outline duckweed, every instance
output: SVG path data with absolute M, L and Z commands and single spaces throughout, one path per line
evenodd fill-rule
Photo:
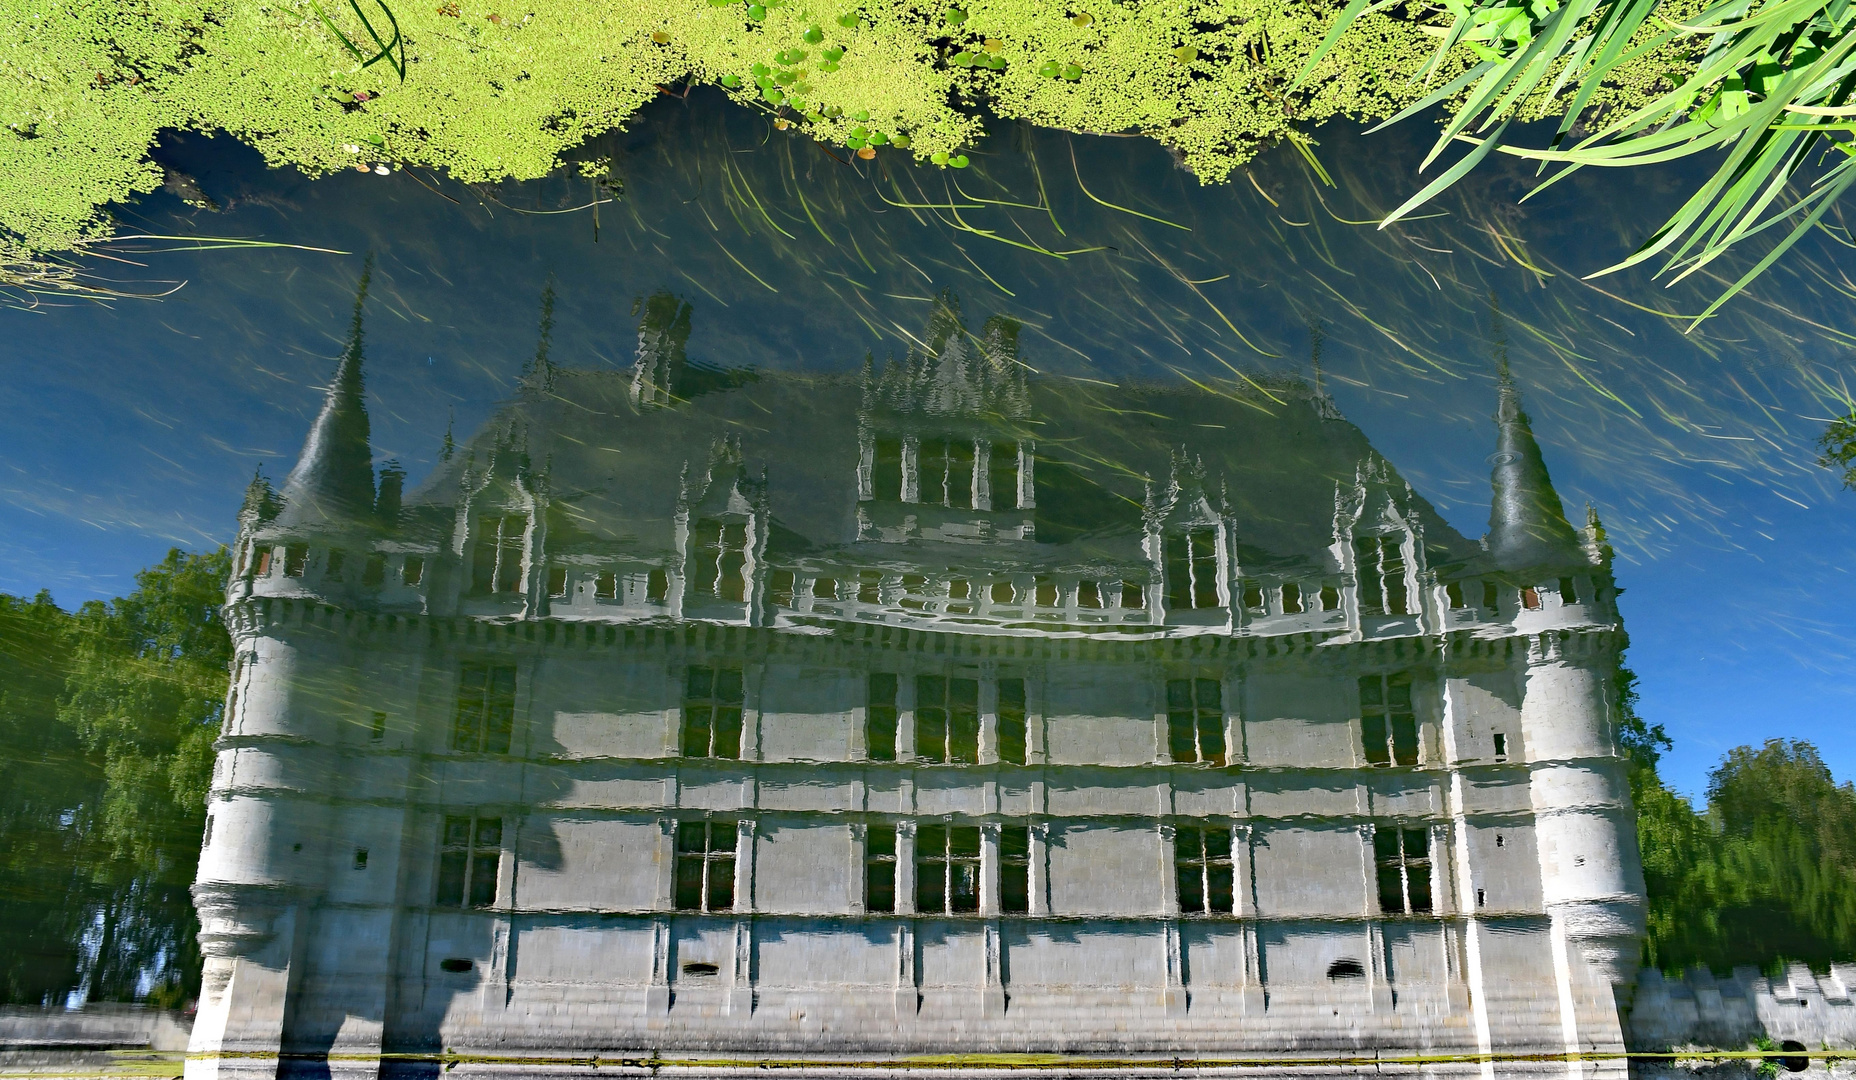
M 1141 132 L 1168 146 L 1203 182 L 1215 182 L 1299 125 L 1334 117 L 1385 118 L 1417 99 L 1426 84 L 1413 78 L 1436 47 L 1422 27 L 1395 8 L 1361 18 L 1298 91 L 1287 90 L 1338 10 L 1338 0 L 1150 0 L 1146 2 L 1009 0 L 951 7 L 946 0 L 873 0 L 836 13 L 809 0 L 527 0 L 518 13 L 391 0 L 407 41 L 406 79 L 356 61 L 303 0 L 0 0 L 0 251 L 59 251 L 113 228 L 105 207 L 157 189 L 165 177 L 147 153 L 161 129 L 222 130 L 253 145 L 272 164 L 315 174 L 393 163 L 443 170 L 464 183 L 539 177 L 559 167 L 564 153 L 591 136 L 625 123 L 666 85 L 715 84 L 746 106 L 793 106 L 783 117 L 823 141 L 841 144 L 855 125 L 938 165 L 958 168 L 982 134 L 980 106 L 1001 117 L 1083 132 Z M 1660 77 L 1689 63 L 1674 53 L 1648 52 L 1592 103 L 1605 109 L 1642 103 Z M 780 84 L 765 59 L 816 47 L 821 62 Z M 323 4 L 340 31 L 355 41 L 364 33 L 351 13 Z M 1466 49 L 1431 82 L 1453 78 L 1474 56 Z M 360 162 L 344 147 L 367 147 L 374 160 Z

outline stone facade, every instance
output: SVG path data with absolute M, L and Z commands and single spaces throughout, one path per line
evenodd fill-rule
M 689 309 L 661 296 L 646 303 L 633 372 L 558 370 L 543 356 L 508 408 L 404 498 L 397 468 L 373 473 L 362 393 L 360 322 L 302 456 L 280 494 L 255 480 L 243 514 L 226 610 L 238 650 L 196 892 L 208 962 L 188 1077 L 304 1069 L 373 1075 L 398 1054 L 458 1053 L 469 1068 L 547 1070 L 551 1056 L 630 1055 L 717 1074 L 766 1062 L 818 1075 L 903 1067 L 985 1071 L 1009 1053 L 1017 1065 L 1164 1072 L 1174 1059 L 1260 1059 L 1357 1072 L 1377 1057 L 1438 1056 L 1431 1072 L 1622 1073 L 1619 1061 L 1510 1061 L 1510 1056 L 1621 1051 L 1615 988 L 1634 981 L 1643 893 L 1609 687 L 1621 632 L 1603 533 L 1569 526 L 1504 372 L 1491 533 L 1480 544 L 1454 533 L 1319 391 L 1291 377 L 1208 387 L 1112 386 L 1026 376 L 1009 321 L 969 334 L 945 298 L 910 357 L 880 372 L 830 377 L 726 370 L 688 361 Z

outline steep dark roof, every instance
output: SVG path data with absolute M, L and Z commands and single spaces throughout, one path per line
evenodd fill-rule
M 349 525 L 367 520 L 373 512 L 374 492 L 369 423 L 364 401 L 362 312 L 371 275 L 371 260 L 360 280 L 350 338 L 302 451 L 281 492 L 282 509 L 275 522 L 279 530 Z

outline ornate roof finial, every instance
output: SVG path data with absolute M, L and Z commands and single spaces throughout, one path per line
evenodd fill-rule
M 555 292 L 553 275 L 551 273 L 542 293 L 537 348 L 535 356 L 525 367 L 522 380 L 524 388 L 548 392 L 553 390 L 555 371 L 550 359 L 551 338 L 554 321 Z
M 282 495 L 284 505 L 277 522 L 284 526 L 310 526 L 361 521 L 371 515 L 375 498 L 369 423 L 364 401 L 363 350 L 363 310 L 373 270 L 373 255 L 369 253 L 358 286 L 349 340 L 327 392 L 323 406 L 311 429 L 297 463 L 287 478 Z

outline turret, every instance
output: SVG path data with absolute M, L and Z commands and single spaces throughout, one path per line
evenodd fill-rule
M 1521 727 L 1542 876 L 1543 899 L 1557 931 L 1600 981 L 1621 987 L 1634 979 L 1644 921 L 1643 885 L 1623 761 L 1616 747 L 1609 688 L 1616 659 L 1616 625 L 1606 619 L 1608 605 L 1583 605 L 1562 586 L 1554 609 L 1544 612 L 1533 583 L 1594 571 L 1594 553 L 1569 524 L 1521 404 L 1520 393 L 1503 362 L 1500 379 L 1497 452 L 1493 459 L 1490 531 L 1485 543 L 1494 568 L 1524 588 L 1515 629 L 1525 636 L 1526 652 L 1520 657 Z
M 344 525 L 371 517 L 375 498 L 368 418 L 364 401 L 363 355 L 363 308 L 371 278 L 371 257 L 361 277 L 354 310 L 350 339 L 296 465 L 287 478 L 282 495 L 284 506 L 275 523 L 278 530 L 287 531 Z

